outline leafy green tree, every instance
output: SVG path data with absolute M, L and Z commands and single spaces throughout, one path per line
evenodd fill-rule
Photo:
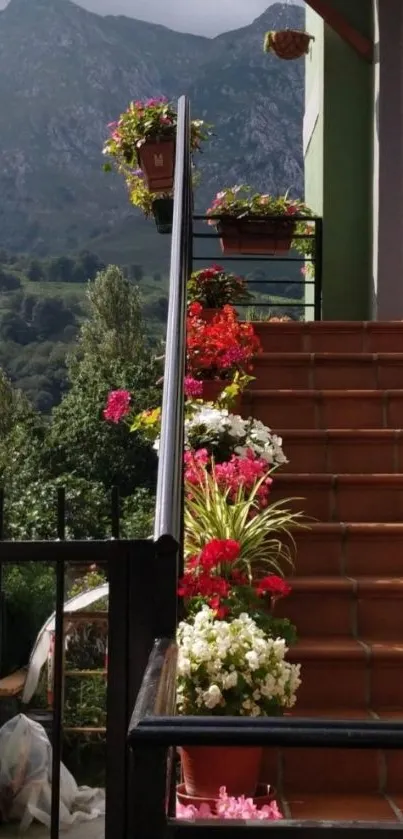
M 28 279 L 32 282 L 43 282 L 45 279 L 45 274 L 44 269 L 42 263 L 38 260 L 32 260 L 29 265 L 27 272 Z
M 49 467 L 53 475 L 74 471 L 77 476 L 102 483 L 106 487 L 118 485 L 123 495 L 130 495 L 139 487 L 153 487 L 156 473 L 156 456 L 150 447 L 136 434 L 129 434 L 125 424 L 114 425 L 103 420 L 103 412 L 109 391 L 116 389 L 129 389 L 133 394 L 133 406 L 139 410 L 157 402 L 161 390 L 154 384 L 161 376 L 160 363 L 154 360 L 143 329 L 141 314 L 141 302 L 138 291 L 123 275 L 119 268 L 112 266 L 99 274 L 88 290 L 89 318 L 81 327 L 76 351 L 70 357 L 68 371 L 70 390 L 53 413 L 49 439 Z

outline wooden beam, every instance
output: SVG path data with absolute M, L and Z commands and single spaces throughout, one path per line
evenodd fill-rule
M 323 19 L 358 55 L 369 63 L 373 63 L 374 51 L 374 44 L 370 39 L 360 33 L 340 12 L 333 8 L 329 0 L 306 0 L 306 2 L 316 13 L 320 15 Z

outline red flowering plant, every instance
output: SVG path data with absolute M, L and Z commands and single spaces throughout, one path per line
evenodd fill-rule
M 295 628 L 288 619 L 276 619 L 273 612 L 276 601 L 291 593 L 291 587 L 285 580 L 274 574 L 259 577 L 250 581 L 242 567 L 240 542 L 232 539 L 211 539 L 203 548 L 200 553 L 188 559 L 184 576 L 179 580 L 178 593 L 183 598 L 188 617 L 194 617 L 205 604 L 214 610 L 217 619 L 235 619 L 245 611 L 269 637 L 275 638 L 280 637 L 285 639 L 288 646 L 296 640 Z
M 222 266 L 216 265 L 211 266 L 192 273 L 188 283 L 188 299 L 190 303 L 196 302 L 200 303 L 203 307 L 218 309 L 227 304 L 244 303 L 251 299 L 251 295 L 248 293 L 245 279 L 225 270 Z
M 227 498 L 228 503 L 235 503 L 241 489 L 245 498 L 254 491 L 257 482 L 259 482 L 256 494 L 256 508 L 251 508 L 251 515 L 257 514 L 257 505 L 261 509 L 267 507 L 272 480 L 266 459 L 257 456 L 251 449 L 247 450 L 245 455 L 233 454 L 227 462 L 215 463 L 213 458 L 208 453 L 206 449 L 200 449 L 196 451 L 187 451 L 184 456 L 185 464 L 185 479 L 187 486 L 187 495 L 191 495 L 191 487 L 203 485 L 206 468 L 213 473 L 218 486 L 223 491 L 228 493 Z
M 198 380 L 232 380 L 237 372 L 247 373 L 252 370 L 252 357 L 261 350 L 261 345 L 251 323 L 240 322 L 235 309 L 231 306 L 227 305 L 208 323 L 201 318 L 202 307 L 200 303 L 193 303 L 189 306 L 187 321 L 187 370 L 189 375 Z
M 206 544 L 213 540 L 233 539 L 241 546 L 237 566 L 251 583 L 269 574 L 283 576 L 285 567 L 292 568 L 295 548 L 294 532 L 307 526 L 302 513 L 290 510 L 289 502 L 298 499 L 287 499 L 271 502 L 269 496 L 271 481 L 269 465 L 263 470 L 258 458 L 241 458 L 217 465 L 207 457 L 205 452 L 186 453 L 185 485 L 184 540 L 185 557 L 189 559 L 200 554 Z

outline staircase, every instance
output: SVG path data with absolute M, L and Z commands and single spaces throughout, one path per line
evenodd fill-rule
M 256 323 L 264 351 L 255 364 L 255 379 L 243 400 L 243 413 L 262 420 L 283 437 L 284 450 L 291 463 L 275 477 L 272 498 L 300 497 L 293 505 L 315 519 L 310 530 L 299 535 L 293 594 L 277 606 L 277 614 L 289 617 L 297 626 L 299 640 L 288 656 L 302 665 L 302 683 L 294 715 L 344 719 L 403 719 L 403 430 L 403 323 L 316 322 L 312 323 Z M 263 779 L 277 787 L 286 817 L 297 819 L 329 819 L 403 822 L 403 752 L 332 750 L 323 749 L 268 750 Z

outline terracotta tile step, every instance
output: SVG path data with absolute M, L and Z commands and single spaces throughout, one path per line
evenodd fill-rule
M 338 576 L 291 577 L 292 591 L 290 595 L 276 604 L 276 617 L 288 617 L 297 627 L 298 635 L 302 640 L 305 636 L 325 637 L 341 636 L 387 640 L 391 638 L 403 638 L 403 578 L 366 577 L 355 579 Z
M 398 429 L 403 428 L 403 390 L 343 390 L 329 389 L 325 390 L 283 389 L 255 389 L 244 393 L 242 399 L 242 415 L 253 416 L 272 428 L 293 429 L 381 429 L 385 428 Z
M 251 389 L 267 388 L 294 389 L 400 389 L 403 381 L 403 353 L 376 354 L 372 353 L 288 353 L 266 352 L 255 356 L 253 374 L 256 378 L 250 385 Z
M 297 543 L 296 570 L 299 576 L 307 575 L 334 576 L 340 574 L 353 577 L 378 575 L 383 576 L 403 576 L 403 523 L 349 523 L 312 523 L 308 530 L 300 531 L 295 534 Z
M 293 792 L 288 794 L 286 789 L 283 811 L 287 813 L 287 817 L 297 820 L 309 821 L 311 827 L 311 822 L 327 820 L 339 822 L 342 828 L 344 822 L 358 821 L 377 824 L 384 822 L 401 823 L 403 819 L 402 813 L 398 805 L 397 799 L 377 794 L 355 794 L 348 790 L 338 794 L 331 791 L 321 794 L 301 792 Z M 333 756 L 329 755 L 327 760 L 331 761 Z M 403 804 L 401 800 L 399 805 L 403 808 Z
M 301 707 L 307 708 L 328 707 L 334 708 L 361 709 L 374 708 L 378 711 L 403 707 L 403 682 L 401 675 L 403 664 L 403 640 L 380 640 L 364 638 L 359 640 L 335 636 L 327 638 L 323 637 L 302 638 L 288 652 L 289 660 L 301 664 L 302 683 L 298 691 L 298 701 Z
M 390 473 L 403 472 L 403 431 L 390 429 L 318 430 L 275 430 L 283 439 L 283 448 L 289 462 L 280 470 L 295 473 L 303 472 L 316 473 Z
M 403 522 L 403 474 L 332 475 L 324 474 L 278 474 L 274 478 L 271 494 L 272 501 L 291 499 L 285 506 L 297 511 L 302 511 L 309 517 L 316 520 L 327 521 L 371 522 L 375 521 L 396 522 Z
M 264 750 L 261 775 L 261 780 L 276 787 L 288 802 L 299 800 L 295 792 L 311 795 L 324 794 L 377 795 L 400 796 L 403 801 L 403 751 L 347 749 L 330 749 L 325 746 L 321 748 L 269 748 Z M 360 713 L 347 709 L 344 714 L 334 711 L 328 715 L 323 709 L 315 712 L 315 718 L 332 719 L 342 719 L 348 726 L 348 720 L 369 719 L 369 714 L 365 712 Z M 304 718 L 311 715 L 309 711 L 301 710 L 294 715 Z M 340 814 L 335 818 L 343 818 Z
M 261 340 L 264 352 L 312 352 L 345 353 L 376 352 L 380 353 L 395 352 L 403 352 L 403 322 L 339 322 L 324 321 L 305 323 L 275 323 L 255 322 L 254 327 Z

